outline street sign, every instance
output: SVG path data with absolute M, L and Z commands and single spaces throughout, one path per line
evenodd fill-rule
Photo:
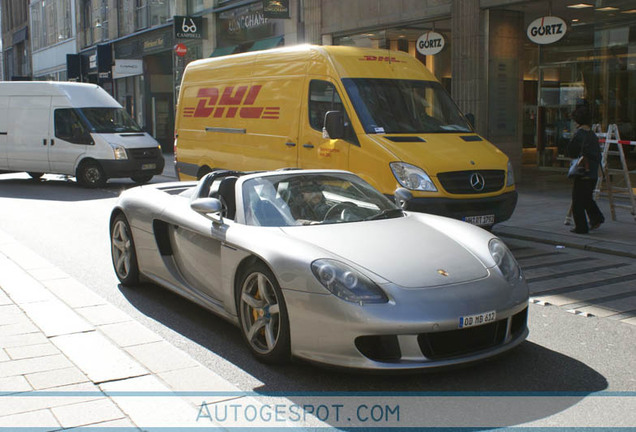
M 567 29 L 567 25 L 563 19 L 555 16 L 544 16 L 533 21 L 527 28 L 527 37 L 533 42 L 537 44 L 549 44 L 559 41 L 565 34 Z
M 175 46 L 175 51 L 176 55 L 180 57 L 184 57 L 187 53 L 187 46 L 182 43 L 180 43 Z
M 438 53 L 443 49 L 445 45 L 445 41 L 443 36 L 437 32 L 429 31 L 419 37 L 416 43 L 416 48 L 419 53 L 423 55 L 434 55 Z

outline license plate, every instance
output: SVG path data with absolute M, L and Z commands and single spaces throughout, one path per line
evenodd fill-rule
M 486 226 L 493 225 L 494 223 L 494 213 L 489 215 L 471 216 L 467 216 L 463 218 L 463 222 L 464 221 L 471 224 L 479 226 Z
M 156 164 L 152 163 L 153 164 L 142 164 L 141 168 L 142 170 L 146 170 L 155 169 L 156 168 Z
M 492 322 L 496 320 L 496 311 L 490 311 L 474 315 L 465 316 L 459 317 L 459 328 L 473 327 L 486 324 Z

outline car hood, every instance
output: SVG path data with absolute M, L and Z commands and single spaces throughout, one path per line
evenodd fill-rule
M 454 240 L 452 236 L 461 236 L 462 232 L 448 233 L 440 231 L 431 223 L 423 222 L 413 215 L 402 218 L 365 222 L 332 224 L 326 225 L 282 228 L 287 235 L 321 248 L 358 265 L 388 281 L 407 288 L 429 287 L 466 282 L 483 278 L 488 276 L 488 269 L 474 254 L 463 245 Z
M 112 145 L 119 145 L 128 148 L 145 148 L 158 147 L 158 142 L 150 135 L 144 132 L 137 133 L 93 133 L 93 136 L 97 136 Z

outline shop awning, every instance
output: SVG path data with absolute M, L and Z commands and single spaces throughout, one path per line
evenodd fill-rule
M 282 41 L 284 37 L 283 35 L 278 36 L 261 40 L 255 42 L 249 50 L 250 51 L 256 51 L 269 49 L 279 46 Z
M 234 53 L 238 47 L 238 45 L 231 45 L 233 46 L 221 47 L 217 48 L 213 51 L 209 57 L 215 57 L 229 55 Z

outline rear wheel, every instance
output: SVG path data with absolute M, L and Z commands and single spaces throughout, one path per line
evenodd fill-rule
M 151 174 L 142 174 L 138 175 L 133 175 L 131 178 L 133 181 L 139 184 L 145 184 L 149 182 L 153 177 L 153 175 Z
M 27 174 L 31 177 L 36 180 L 39 180 L 43 175 L 43 173 L 39 172 L 27 172 Z
M 266 363 L 284 363 L 290 359 L 290 334 L 288 316 L 285 302 L 279 285 L 270 269 L 264 264 L 259 262 L 249 268 L 241 277 L 237 295 L 238 310 L 241 332 L 253 355 L 259 360 Z
M 113 220 L 111 226 L 111 255 L 114 269 L 118 278 L 122 285 L 127 286 L 134 286 L 139 284 L 139 271 L 135 247 L 130 226 L 126 218 L 123 214 L 118 214 Z
M 81 163 L 77 170 L 76 177 L 79 184 L 85 187 L 94 188 L 103 187 L 106 183 L 107 179 L 103 170 L 97 162 L 91 161 L 87 161 L 82 163 Z

